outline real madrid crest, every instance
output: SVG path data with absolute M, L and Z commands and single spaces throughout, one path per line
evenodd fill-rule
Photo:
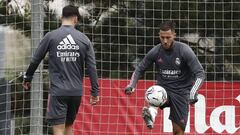
M 175 64 L 178 65 L 182 64 L 181 63 L 180 59 L 178 58 L 175 59 Z

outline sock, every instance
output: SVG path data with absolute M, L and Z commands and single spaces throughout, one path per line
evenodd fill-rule
M 158 107 L 150 106 L 149 105 L 149 109 L 148 107 L 150 113 L 152 117 L 153 123 L 155 120 L 156 115 L 157 116 L 158 111 Z

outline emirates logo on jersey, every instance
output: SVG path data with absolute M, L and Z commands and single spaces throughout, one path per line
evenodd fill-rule
M 77 45 L 72 36 L 70 34 L 68 35 L 64 38 L 63 39 L 57 46 L 57 50 L 58 50 L 56 53 L 57 57 L 60 58 L 61 62 L 73 62 L 77 61 L 77 58 L 80 57 L 80 52 L 78 50 L 80 49 L 79 45 Z
M 181 63 L 180 59 L 178 58 L 175 59 L 175 64 L 178 65 L 182 64 Z

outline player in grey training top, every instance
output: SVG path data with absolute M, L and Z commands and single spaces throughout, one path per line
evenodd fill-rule
M 95 56 L 92 45 L 89 39 L 82 33 L 77 30 L 72 26 L 66 25 L 60 26 L 60 28 L 46 34 L 40 43 L 32 59 L 29 67 L 26 73 L 26 77 L 32 78 L 34 72 L 41 61 L 45 56 L 48 51 L 49 53 L 49 64 L 50 88 L 50 94 L 54 96 L 82 96 L 82 86 L 84 66 L 85 61 L 87 66 L 88 72 L 92 83 L 92 92 L 93 97 L 98 95 L 98 88 L 96 68 Z
M 48 51 L 49 55 L 49 75 L 50 81 L 49 102 L 47 112 L 47 119 L 49 124 L 53 126 L 53 130 L 54 134 L 62 135 L 66 134 L 68 135 L 72 134 L 72 125 L 76 116 L 81 101 L 81 97 L 83 93 L 83 78 L 84 64 L 86 64 L 92 87 L 91 91 L 90 104 L 95 105 L 99 100 L 99 89 L 97 77 L 95 56 L 92 43 L 90 41 L 87 36 L 75 29 L 74 27 L 78 22 L 80 16 L 77 7 L 69 5 L 63 8 L 62 17 L 62 25 L 61 27 L 46 34 L 40 43 L 33 57 L 24 77 L 23 87 L 26 89 L 30 89 L 30 84 L 33 75 L 38 66 L 41 61 L 45 56 Z
M 166 21 L 161 24 L 160 31 L 160 36 L 161 44 L 159 44 L 150 50 L 144 58 L 139 64 L 136 68 L 133 74 L 129 85 L 126 87 L 125 92 L 127 94 L 131 94 L 136 86 L 137 82 L 143 74 L 146 69 L 155 62 L 157 79 L 157 84 L 165 88 L 167 92 L 168 96 L 168 103 L 160 107 L 161 109 L 167 106 L 171 107 L 170 108 L 170 114 L 169 119 L 172 120 L 173 126 L 173 134 L 179 135 L 184 134 L 185 127 L 187 122 L 188 114 L 188 106 L 189 102 L 193 105 L 197 100 L 197 92 L 199 89 L 205 78 L 205 74 L 203 68 L 192 50 L 189 46 L 185 44 L 180 42 L 174 41 L 175 35 L 176 35 L 174 30 L 175 28 L 174 23 L 170 21 Z M 149 129 L 153 128 L 153 123 L 157 114 L 157 108 L 152 106 L 148 107 L 150 108 L 144 107 L 143 110 L 143 117 Z
M 191 48 L 185 44 L 180 42 L 174 41 L 172 48 L 172 50 L 165 50 L 161 44 L 159 44 L 150 50 L 142 61 L 137 67 L 133 74 L 133 77 L 129 85 L 130 87 L 135 88 L 137 81 L 141 76 L 146 69 L 152 64 L 155 63 L 156 68 L 157 72 L 157 84 L 163 87 L 169 91 L 167 92 L 183 95 L 189 94 L 191 88 L 192 88 L 193 79 L 192 72 L 195 76 L 196 74 L 197 81 L 196 79 L 197 87 L 194 87 L 195 91 L 198 89 L 202 82 L 204 77 L 204 74 L 202 66 L 200 64 Z

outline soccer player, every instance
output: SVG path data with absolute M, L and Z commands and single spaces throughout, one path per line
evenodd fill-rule
M 73 135 L 72 126 L 79 108 L 83 91 L 83 80 L 84 64 L 86 64 L 92 87 L 91 92 L 90 100 L 90 104 L 95 105 L 99 100 L 99 89 L 96 68 L 95 54 L 93 48 L 93 46 L 89 39 L 86 35 L 75 29 L 75 26 L 78 22 L 80 15 L 77 7 L 71 5 L 65 6 L 62 11 L 62 23 L 61 27 L 57 29 L 47 33 L 41 41 L 32 58 L 29 66 L 24 76 L 23 87 L 26 89 L 30 89 L 31 85 L 30 84 L 34 73 L 42 59 L 43 59 L 48 51 L 49 55 L 49 69 L 50 87 L 48 103 L 47 114 L 47 123 L 53 126 L 53 131 L 54 135 Z
M 132 75 L 130 83 L 125 89 L 125 93 L 129 95 L 129 94 L 133 93 L 136 85 L 141 76 L 148 67 L 154 63 L 156 67 L 156 74 L 157 84 L 165 88 L 167 92 L 168 96 L 168 102 L 159 108 L 163 109 L 165 107 L 170 107 L 170 113 L 169 118 L 172 122 L 173 130 L 173 135 L 183 135 L 184 133 L 188 117 L 189 103 L 192 104 L 196 103 L 198 101 L 197 94 L 198 96 L 198 91 L 205 78 L 205 74 L 203 68 L 200 63 L 196 56 L 190 47 L 184 43 L 178 42 L 174 40 L 176 35 L 175 30 L 175 24 L 171 21 L 166 21 L 161 24 L 160 29 L 159 35 L 161 43 L 152 48 L 146 55 L 136 68 Z M 148 128 L 152 129 L 157 113 L 158 108 L 150 105 L 148 107 L 144 107 L 142 111 L 142 115 L 145 122 Z

